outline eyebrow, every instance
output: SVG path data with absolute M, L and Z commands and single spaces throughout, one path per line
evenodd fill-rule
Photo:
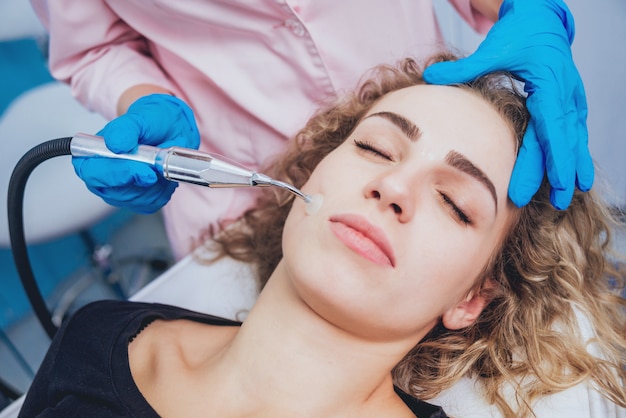
M 475 178 L 487 188 L 493 198 L 495 207 L 496 214 L 498 206 L 496 190 L 494 184 L 484 172 L 463 155 L 455 151 L 450 151 L 446 156 L 445 160 L 447 164 Z M 387 119 L 395 125 L 413 142 L 417 141 L 421 135 L 420 128 L 410 120 L 399 114 L 388 111 L 381 111 L 369 115 L 365 118 L 376 117 L 381 117 Z
M 385 111 L 374 113 L 367 116 L 366 118 L 375 117 L 381 117 L 387 119 L 395 125 L 413 142 L 417 141 L 421 134 L 419 128 L 411 121 L 405 117 L 399 114 L 393 112 Z
M 445 160 L 447 164 L 475 178 L 485 186 L 491 194 L 494 200 L 496 213 L 497 213 L 497 196 L 495 187 L 493 183 L 483 171 L 475 165 L 463 155 L 455 151 L 450 151 L 446 156 Z

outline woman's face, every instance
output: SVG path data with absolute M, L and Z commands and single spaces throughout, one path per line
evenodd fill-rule
M 507 232 L 515 209 L 507 198 L 507 189 L 515 158 L 514 137 L 507 123 L 486 101 L 474 94 L 454 87 L 422 85 L 403 89 L 386 95 L 371 109 L 343 144 L 323 159 L 303 188 L 304 192 L 324 195 L 324 203 L 314 215 L 306 215 L 304 203 L 296 201 L 286 223 L 283 238 L 284 259 L 282 263 L 296 291 L 305 303 L 326 320 L 362 336 L 378 339 L 399 338 L 421 339 L 441 318 L 451 328 L 465 326 L 462 322 L 446 322 L 446 318 L 466 315 L 463 310 L 469 302 L 468 292 Z

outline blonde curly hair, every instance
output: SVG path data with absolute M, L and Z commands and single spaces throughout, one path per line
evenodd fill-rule
M 393 370 L 394 381 L 403 390 L 419 398 L 430 399 L 466 375 L 482 383 L 488 401 L 497 405 L 505 417 L 531 417 L 533 404 L 539 397 L 563 390 L 587 379 L 610 400 L 626 408 L 625 372 L 626 332 L 626 302 L 620 294 L 624 287 L 624 272 L 619 257 L 611 251 L 611 233 L 619 226 L 618 218 L 593 191 L 586 193 L 576 192 L 569 209 L 556 211 L 549 201 L 550 186 L 546 180 L 530 203 L 518 211 L 518 218 L 477 281 L 477 287 L 491 300 L 474 325 L 452 332 L 439 323 Z M 376 101 L 389 92 L 423 83 L 422 70 L 432 62 L 455 60 L 452 54 L 441 54 L 420 65 L 413 59 L 405 59 L 396 66 L 380 65 L 365 76 L 358 89 L 324 108 L 314 115 L 300 132 L 287 151 L 268 168 L 267 172 L 273 177 L 301 187 L 321 160 L 345 140 L 360 120 Z M 283 191 L 261 195 L 256 207 L 246 212 L 235 225 L 225 221 L 217 231 L 209 229 L 204 237 L 210 237 L 206 245 L 218 245 L 220 256 L 229 256 L 254 265 L 262 287 L 282 257 L 282 230 L 294 197 Z M 491 74 L 457 87 L 474 92 L 489 102 L 509 124 L 519 147 L 529 120 L 524 95 L 520 93 L 511 77 L 505 74 Z M 590 320 L 596 338 L 586 342 L 581 334 L 577 313 Z M 504 393 L 505 383 L 515 389 L 515 402 L 511 405 Z M 590 353 L 588 343 L 593 347 L 595 355 Z

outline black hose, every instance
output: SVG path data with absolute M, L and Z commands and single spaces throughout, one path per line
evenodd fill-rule
M 8 188 L 7 207 L 10 242 L 17 270 L 28 298 L 37 317 L 49 337 L 53 338 L 58 328 L 53 324 L 51 315 L 35 279 L 29 259 L 25 236 L 23 220 L 23 207 L 24 191 L 29 175 L 42 162 L 57 156 L 71 155 L 70 146 L 72 137 L 66 137 L 47 141 L 34 147 L 20 159 L 12 173 Z

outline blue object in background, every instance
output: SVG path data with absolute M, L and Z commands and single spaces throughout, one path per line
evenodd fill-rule
M 48 70 L 40 48 L 36 40 L 28 38 L 0 42 L 0 118 L 13 100 L 28 90 L 40 85 L 54 81 Z M 57 241 L 32 247 L 30 254 L 33 261 L 37 261 L 33 266 L 36 276 L 43 276 L 46 280 L 41 280 L 40 285 L 43 293 L 48 295 L 55 286 L 81 264 L 77 259 L 84 256 L 84 251 L 77 257 L 76 247 L 80 242 L 79 237 L 67 237 Z M 17 274 L 14 263 L 11 249 L 0 249 L 0 283 L 0 327 L 5 328 L 25 314 L 30 308 Z M 62 263 L 53 262 L 57 260 L 66 260 Z M 3 142 L 11 139 L 1 138 Z
M 41 85 L 55 81 L 47 69 L 46 61 L 38 42 L 33 37 L 0 42 L 0 119 L 14 100 L 26 92 Z M 76 233 L 46 242 L 28 246 L 31 265 L 40 290 L 45 298 L 49 297 L 59 285 L 80 269 L 90 268 L 93 249 L 80 233 Z M 31 308 L 16 270 L 11 248 L 0 248 L 0 329 L 7 329 L 30 312 Z M 132 214 L 127 211 L 118 211 L 85 231 L 94 246 L 108 242 L 112 234 L 131 218 Z M 0 138 L 1 143 L 7 144 L 12 138 Z M 52 184 L 51 187 L 63 187 L 63 184 Z M 4 196 L 1 204 L 6 204 Z M 25 119 L 24 123 L 33 123 Z M 51 138 L 41 138 L 42 141 Z
M 151 241 L 123 244 L 120 252 L 109 260 L 99 252 L 97 257 L 106 259 L 94 262 L 94 251 L 102 246 L 109 246 L 113 236 L 137 223 L 136 215 L 128 210 L 114 210 L 98 219 L 101 209 L 85 207 L 86 211 L 93 210 L 98 216 L 94 216 L 94 221 L 78 232 L 76 228 L 59 238 L 51 238 L 33 243 L 27 241 L 30 261 L 35 278 L 44 298 L 54 305 L 69 283 L 73 283 L 89 271 L 93 274 L 110 274 L 108 263 L 115 261 L 117 270 L 113 272 L 117 276 L 125 276 L 121 264 L 129 265 L 138 264 L 160 266 L 162 259 L 169 262 L 169 247 L 164 236 Z M 24 139 L 33 133 L 45 136 L 49 122 L 41 111 L 16 113 L 13 105 L 33 91 L 41 92 L 43 87 L 58 85 L 47 69 L 46 60 L 39 42 L 34 38 L 0 41 L 0 122 L 6 122 L 5 115 L 14 118 L 16 114 L 21 115 L 16 125 L 24 124 Z M 0 330 L 9 331 L 22 319 L 31 314 L 32 310 L 16 270 L 11 249 L 4 242 L 0 248 Z M 75 101 L 60 101 L 61 111 L 50 112 L 50 117 L 57 117 L 76 110 Z M 48 188 L 62 192 L 67 185 L 51 179 Z M 2 137 L 0 141 L 6 151 L 16 139 Z M 110 286 L 113 295 L 124 296 L 117 283 Z M 98 121 L 86 118 L 81 121 L 86 127 Z M 156 217 L 146 228 L 158 227 L 160 223 Z M 148 237 L 154 232 L 143 230 L 137 238 Z M 55 122 L 49 125 L 53 131 L 65 125 Z M 25 129 L 34 123 L 43 128 L 38 130 Z M 130 261 L 123 263 L 119 261 L 125 254 Z M 1 204 L 6 205 L 6 195 L 0 198 Z M 38 138 L 42 142 L 57 136 Z M 50 207 L 50 211 L 64 205 L 58 201 L 58 206 Z M 25 211 L 24 223 L 28 224 L 29 220 Z M 53 198 L 49 204 L 56 205 Z M 70 126 L 68 133 L 74 132 Z M 43 223 L 52 221 L 44 219 Z
M 42 55 L 40 47 L 35 39 L 21 39 L 1 42 L 0 43 L 0 117 L 13 100 L 24 92 L 39 85 L 54 81 L 47 68 L 44 56 Z
M 48 298 L 60 284 L 81 269 L 87 269 L 91 268 L 92 249 L 79 233 L 75 233 L 49 242 L 32 245 L 28 247 L 31 266 L 41 292 L 44 298 Z M 0 273 L 0 329 L 7 329 L 31 311 L 31 307 L 23 288 L 15 266 L 12 251 L 8 249 L 0 249 L 0 265 L 2 269 Z M 125 210 L 120 210 L 85 231 L 93 241 L 97 245 L 109 242 L 112 235 L 130 221 L 134 214 Z

